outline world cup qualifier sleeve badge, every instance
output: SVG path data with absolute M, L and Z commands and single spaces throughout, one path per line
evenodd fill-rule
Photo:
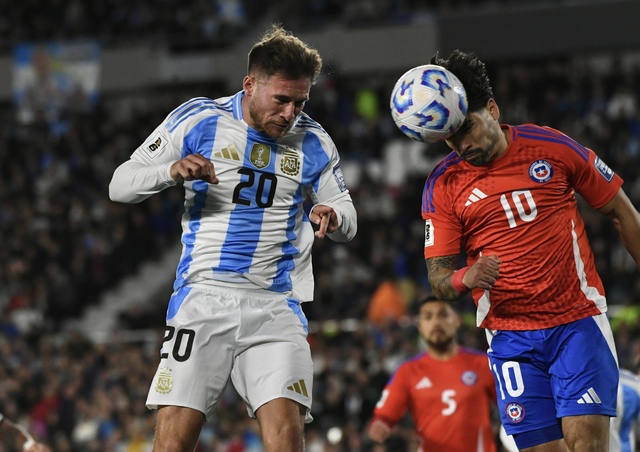
M 602 177 L 604 177 L 607 182 L 611 182 L 613 178 L 615 173 L 608 167 L 604 161 L 602 161 L 599 157 L 595 157 L 594 165 Z

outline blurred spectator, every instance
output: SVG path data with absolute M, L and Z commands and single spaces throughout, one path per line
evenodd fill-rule
M 380 327 L 389 322 L 397 322 L 399 319 L 407 314 L 407 302 L 393 273 L 388 271 L 379 275 L 381 282 L 371 296 L 367 312 L 367 319 L 374 325 Z

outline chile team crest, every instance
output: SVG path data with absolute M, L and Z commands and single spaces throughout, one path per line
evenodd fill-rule
M 550 163 L 545 160 L 537 160 L 530 165 L 529 170 L 529 175 L 531 179 L 535 182 L 542 183 L 548 182 L 552 178 L 553 174 L 553 169 Z
M 478 381 L 478 377 L 476 373 L 474 371 L 468 370 L 462 375 L 462 381 L 465 385 L 469 386 L 473 386 Z
M 525 415 L 525 411 L 523 406 L 515 402 L 510 402 L 505 408 L 505 412 L 510 422 L 514 423 L 518 423 L 522 421 Z

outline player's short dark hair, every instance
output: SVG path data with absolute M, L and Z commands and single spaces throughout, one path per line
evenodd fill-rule
M 465 53 L 459 50 L 454 50 L 447 59 L 439 58 L 437 52 L 432 58 L 430 63 L 442 66 L 457 76 L 465 88 L 467 96 L 469 112 L 473 112 L 478 111 L 485 107 L 487 103 L 490 99 L 494 98 L 492 86 L 486 70 L 485 64 L 473 53 Z
M 419 298 L 417 303 L 419 307 L 420 306 L 429 302 L 432 302 L 443 301 L 439 299 L 439 298 L 432 294 L 429 294 Z
M 296 79 L 308 77 L 314 84 L 322 68 L 322 60 L 318 51 L 312 48 L 277 24 L 273 24 L 267 31 L 261 39 L 253 45 L 248 55 L 248 74 L 262 74 L 269 77 L 278 74 L 282 74 L 289 79 Z
M 419 298 L 413 303 L 413 307 L 412 311 L 416 315 L 418 315 L 423 305 L 432 302 L 441 302 L 449 304 L 453 309 L 457 312 L 456 304 L 441 299 L 432 294 L 428 294 Z

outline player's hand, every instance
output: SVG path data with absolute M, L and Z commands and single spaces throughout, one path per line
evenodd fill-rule
M 474 263 L 464 275 L 462 279 L 463 284 L 470 289 L 479 288 L 490 290 L 493 285 L 499 277 L 499 270 L 501 262 L 498 256 L 494 255 L 488 256 L 480 256 L 478 260 Z
M 213 163 L 208 159 L 199 154 L 189 154 L 184 158 L 174 163 L 170 169 L 170 176 L 176 181 L 186 181 L 201 180 L 211 184 L 218 184 L 220 180 L 216 177 Z
M 368 434 L 371 439 L 377 442 L 382 443 L 390 436 L 391 431 L 391 427 L 383 421 L 379 419 L 374 419 L 369 426 L 368 430 Z
M 336 231 L 338 227 L 338 220 L 337 215 L 331 207 L 325 205 L 319 204 L 314 206 L 309 216 L 310 220 L 315 224 L 319 225 L 319 229 L 315 232 L 315 236 L 322 239 L 327 233 L 331 233 Z

